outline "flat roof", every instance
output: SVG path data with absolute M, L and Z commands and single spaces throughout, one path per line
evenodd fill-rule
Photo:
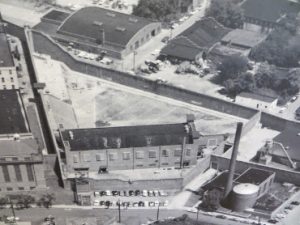
M 251 48 L 257 45 L 267 37 L 267 35 L 263 33 L 251 31 L 240 29 L 236 29 L 231 31 L 222 38 L 222 42 L 229 43 L 233 45 L 241 46 L 247 48 Z
M 265 102 L 271 103 L 277 99 L 277 97 L 273 96 L 269 96 L 261 94 L 256 93 L 244 92 L 243 92 L 238 95 L 239 96 L 241 97 L 253 99 Z
M 70 13 L 62 11 L 56 10 L 51 10 L 51 11 L 47 13 L 47 14 L 42 17 L 42 19 L 46 19 L 55 21 L 62 22 L 69 16 L 70 16 Z
M 276 23 L 284 14 L 293 13 L 298 13 L 300 9 L 300 4 L 296 3 L 295 1 L 285 0 L 247 0 L 242 4 L 242 8 L 244 12 L 245 17 L 255 18 L 256 19 L 264 21 Z
M 24 133 L 28 133 L 28 127 L 27 122 L 25 116 L 25 112 L 23 108 L 22 103 L 21 97 L 19 91 L 15 90 L 0 90 L 0 134 Z
M 13 67 L 14 65 L 13 59 L 12 56 L 9 45 L 6 34 L 4 30 L 3 26 L 0 25 L 0 67 Z
M 258 185 L 265 181 L 268 178 L 273 174 L 275 173 L 273 172 L 268 171 L 261 169 L 253 168 L 249 168 L 238 177 L 235 180 L 236 183 L 248 183 Z
M 69 16 L 62 24 L 58 30 L 58 34 L 59 33 L 75 37 L 80 37 L 83 39 L 89 39 L 94 41 L 95 43 L 97 39 L 102 39 L 102 35 L 101 30 L 104 30 L 105 38 L 105 42 L 114 44 L 122 46 L 126 46 L 132 37 L 143 28 L 153 22 L 144 18 L 139 17 L 97 7 L 86 7 L 77 11 Z M 97 26 L 94 24 L 98 24 Z
M 36 141 L 33 136 L 28 137 L 24 138 L 21 137 L 18 141 L 13 139 L 13 136 L 9 138 L 0 138 L 0 147 L 1 151 L 0 152 L 0 156 L 9 156 L 13 155 L 20 156 L 28 155 L 36 153 L 40 153 L 38 151 L 38 145 Z
M 300 133 L 300 129 L 298 127 L 290 126 L 289 126 L 273 139 L 274 141 L 282 144 L 286 149 L 286 150 L 291 158 L 295 160 L 300 160 L 300 148 L 299 150 L 300 144 L 300 137 L 298 134 Z M 285 153 L 283 151 L 281 146 L 275 143 L 274 143 L 272 148 L 270 150 L 273 154 L 284 157 L 286 157 Z
M 62 134 L 63 141 L 68 141 L 70 145 L 71 151 L 92 150 L 100 149 L 117 148 L 119 141 L 120 143 L 120 148 L 139 147 L 151 146 L 170 145 L 179 145 L 183 143 L 183 138 L 189 135 L 186 130 L 186 123 L 179 124 L 173 124 L 151 125 L 132 126 L 116 127 L 89 128 L 87 129 L 76 129 L 64 130 L 61 132 Z M 187 139 L 187 143 L 192 143 L 188 137 Z
M 201 188 L 204 190 L 210 190 L 214 188 L 225 189 L 226 184 L 228 179 L 229 172 L 228 171 L 224 171 L 213 179 L 211 180 Z M 234 174 L 234 180 L 237 176 L 238 178 L 238 174 Z

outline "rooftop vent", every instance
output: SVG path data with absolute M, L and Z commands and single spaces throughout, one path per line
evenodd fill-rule
M 103 23 L 98 21 L 94 21 L 93 24 L 94 25 L 98 26 L 102 26 L 103 24 Z
M 138 19 L 136 18 L 131 18 L 130 16 L 129 21 L 134 23 L 138 22 Z
M 115 17 L 117 15 L 115 13 L 107 12 L 106 15 L 111 17 Z
M 72 131 L 69 131 L 69 136 L 72 141 L 74 139 L 74 135 Z
M 14 142 L 15 141 L 20 141 L 20 135 L 16 133 L 16 134 L 13 135 Z
M 126 29 L 127 28 L 121 27 L 116 27 L 116 30 L 124 32 Z

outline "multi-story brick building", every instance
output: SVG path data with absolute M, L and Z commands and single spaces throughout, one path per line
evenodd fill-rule
M 0 159 L 0 193 L 4 193 L 11 192 L 46 188 L 43 164 L 43 159 L 41 151 L 38 146 L 36 139 L 32 135 L 26 118 L 26 114 L 19 91 L 15 90 L 0 90 Z
M 193 122 L 195 117 L 189 115 L 186 123 L 155 125 L 135 126 L 121 127 L 109 127 L 85 129 L 60 130 L 63 148 L 65 152 L 65 161 L 64 172 L 68 174 L 68 178 L 74 178 L 80 176 L 84 176 L 89 177 L 90 174 L 104 173 L 113 170 L 125 170 L 149 168 L 155 168 L 170 167 L 181 168 L 190 166 L 196 164 L 200 134 L 196 130 Z
M 10 47 L 5 30 L 4 26 L 0 24 L 0 90 L 11 89 L 17 89 L 19 88 L 17 76 L 17 72 L 13 59 Z

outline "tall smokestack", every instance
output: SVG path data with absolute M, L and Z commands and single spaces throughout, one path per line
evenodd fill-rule
M 237 123 L 237 127 L 235 136 L 233 149 L 229 167 L 229 173 L 224 194 L 224 198 L 226 198 L 231 191 L 233 182 L 234 174 L 235 170 L 236 162 L 239 146 L 242 130 L 243 123 L 242 122 L 238 122 L 240 123 Z

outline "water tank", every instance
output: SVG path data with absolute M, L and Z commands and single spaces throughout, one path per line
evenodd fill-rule
M 245 209 L 253 207 L 257 199 L 259 190 L 259 186 L 253 184 L 247 183 L 242 183 L 235 186 L 234 187 L 231 193 L 230 200 L 230 208 L 235 211 L 239 211 L 240 212 L 245 210 Z

